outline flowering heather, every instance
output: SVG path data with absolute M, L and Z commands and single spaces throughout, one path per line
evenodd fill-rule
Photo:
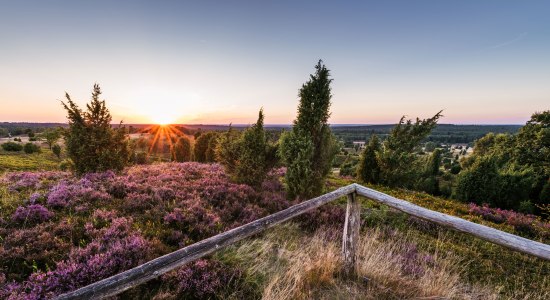
M 232 183 L 220 165 L 192 163 L 168 163 L 164 164 L 136 166 L 126 169 L 121 175 L 110 172 L 88 174 L 77 179 L 64 172 L 8 173 L 2 177 L 0 184 L 8 187 L 19 201 L 9 213 L 0 212 L 0 218 L 11 221 L 5 226 L 0 228 L 0 265 L 9 267 L 0 270 L 6 276 L 5 283 L 0 286 L 0 298 L 17 299 L 48 298 L 115 274 L 150 259 L 283 209 L 289 206 L 280 178 L 285 169 L 274 170 L 263 184 L 261 191 L 256 191 L 246 185 Z M 190 295 L 212 297 L 239 273 L 216 262 L 204 261 L 175 273 L 183 279 L 188 278 L 198 286 L 175 283 L 178 295 Z
M 95 228 L 88 233 L 92 236 L 92 241 L 83 248 L 74 248 L 69 255 L 68 259 L 58 262 L 54 270 L 45 272 L 40 271 L 32 274 L 26 281 L 11 287 L 11 294 L 7 299 L 35 299 L 48 298 L 61 293 L 75 289 L 118 273 L 144 262 L 149 249 L 148 242 L 137 232 L 131 230 L 132 220 L 124 218 L 114 218 L 110 226 L 103 228 Z
M 524 214 L 510 210 L 506 210 L 498 208 L 491 208 L 487 205 L 479 206 L 473 203 L 469 203 L 469 214 L 480 216 L 484 219 L 496 223 L 504 223 L 512 226 L 519 232 L 532 236 L 550 236 L 550 223 L 543 222 L 537 217 L 533 215 Z
M 221 291 L 230 289 L 230 285 L 243 279 L 243 273 L 238 269 L 229 267 L 216 261 L 201 259 L 180 268 L 176 271 L 167 274 L 162 277 L 162 281 L 169 284 L 171 286 L 175 287 L 175 293 L 178 299 L 213 299 L 222 298 Z
M 28 206 L 22 206 L 18 207 L 13 216 L 12 219 L 14 222 L 18 223 L 37 224 L 49 220 L 54 214 L 47 209 L 43 206 L 39 204 L 33 204 Z
M 25 189 L 35 189 L 39 188 L 43 186 L 48 186 L 48 182 L 57 181 L 60 179 L 68 177 L 69 173 L 64 172 L 48 171 L 41 172 L 15 172 L 6 174 L 0 179 L 0 183 L 7 183 L 10 191 L 21 191 Z
M 51 189 L 48 195 L 47 204 L 52 207 L 66 207 L 74 194 L 69 184 L 63 181 Z

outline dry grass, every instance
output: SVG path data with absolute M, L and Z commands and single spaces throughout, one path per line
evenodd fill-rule
M 287 225 L 261 238 L 252 240 L 236 248 L 235 256 L 241 258 L 247 271 L 252 277 L 265 279 L 258 285 L 262 292 L 262 299 L 445 299 L 550 299 L 549 291 L 542 290 L 534 290 L 527 288 L 503 296 L 501 287 L 482 285 L 472 285 L 464 279 L 465 264 L 463 259 L 451 253 L 438 253 L 437 248 L 429 253 L 416 250 L 413 238 L 404 233 L 394 232 L 387 234 L 381 229 L 370 230 L 361 237 L 357 264 L 358 276 L 357 280 L 345 280 L 340 276 L 341 262 L 339 235 L 330 230 L 319 230 L 311 237 L 303 236 L 295 225 Z
M 367 289 L 369 294 L 373 294 L 379 299 L 497 299 L 496 293 L 485 287 L 475 287 L 466 283 L 461 279 L 462 269 L 459 259 L 450 255 L 430 254 L 417 251 L 407 236 L 398 235 L 391 237 L 384 237 L 379 230 L 373 230 L 362 236 L 359 249 L 357 266 L 359 275 L 368 279 Z

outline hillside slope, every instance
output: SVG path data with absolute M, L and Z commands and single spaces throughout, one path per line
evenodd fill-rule
M 167 163 L 127 168 L 121 175 L 108 172 L 76 178 L 68 173 L 52 171 L 5 173 L 0 180 L 0 298 L 14 299 L 50 297 L 102 279 L 189 244 L 280 210 L 292 204 L 287 199 L 280 179 L 284 170 L 274 171 L 258 192 L 247 186 L 232 183 L 219 164 Z M 339 278 L 339 247 L 343 217 L 342 203 L 329 205 L 258 237 L 250 239 L 224 250 L 209 258 L 190 264 L 125 293 L 121 298 L 166 299 L 174 298 L 199 299 L 217 298 L 274 299 L 285 297 L 302 299 L 313 298 L 389 298 L 443 296 L 454 298 L 548 298 L 544 292 L 550 290 L 550 264 L 407 216 L 364 200 L 361 258 L 358 263 L 361 277 L 354 281 L 345 281 Z M 549 242 L 550 225 L 530 216 L 466 205 L 413 192 L 375 188 L 429 208 L 452 214 L 540 241 Z M 348 180 L 333 178 L 327 183 L 328 190 L 347 184 Z

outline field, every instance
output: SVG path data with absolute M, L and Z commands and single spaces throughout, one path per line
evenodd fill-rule
M 37 153 L 27 154 L 22 151 L 18 152 L 7 152 L 0 148 L 0 173 L 7 171 L 21 171 L 44 170 L 54 170 L 58 169 L 60 161 L 47 147 L 41 147 L 42 151 L 41 153 Z
M 287 198 L 282 183 L 283 169 L 274 170 L 258 191 L 246 185 L 232 183 L 220 165 L 193 163 L 162 163 L 127 168 L 120 174 L 109 172 L 85 175 L 81 179 L 60 171 L 10 172 L 0 178 L 0 285 L 0 298 L 15 299 L 49 297 L 91 283 L 210 236 L 280 210 L 292 204 Z M 358 265 L 360 276 L 355 280 L 344 280 L 339 273 L 339 251 L 344 208 L 343 201 L 335 205 L 329 205 L 287 224 L 226 249 L 208 258 L 192 263 L 121 295 L 123 299 L 147 298 L 162 299 L 255 299 L 259 298 L 330 299 L 343 298 L 366 299 L 392 299 L 440 296 L 461 299 L 548 299 L 550 288 L 550 263 L 510 251 L 500 247 L 405 215 L 368 201 L 363 201 L 361 250 Z M 396 190 L 375 186 L 374 188 L 428 208 L 457 216 L 546 243 L 550 242 L 550 225 L 533 216 L 475 206 L 404 190 Z M 349 179 L 333 177 L 327 182 L 326 191 L 351 183 Z

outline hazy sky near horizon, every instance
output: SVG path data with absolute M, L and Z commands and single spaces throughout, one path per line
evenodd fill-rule
M 59 102 L 67 91 L 81 107 L 89 100 L 93 83 L 100 83 L 114 122 L 149 123 L 164 119 L 176 123 L 253 123 L 260 107 L 264 107 L 266 123 L 277 124 L 289 123 L 295 118 L 298 90 L 307 79 L 318 59 L 323 59 L 334 77 L 331 124 L 369 123 L 395 123 L 401 115 L 428 117 L 443 109 L 443 123 L 488 124 L 522 124 L 535 112 L 550 109 L 550 1 L 544 1 L 173 1 L 0 1 L 0 121 L 66 122 L 65 114 Z

